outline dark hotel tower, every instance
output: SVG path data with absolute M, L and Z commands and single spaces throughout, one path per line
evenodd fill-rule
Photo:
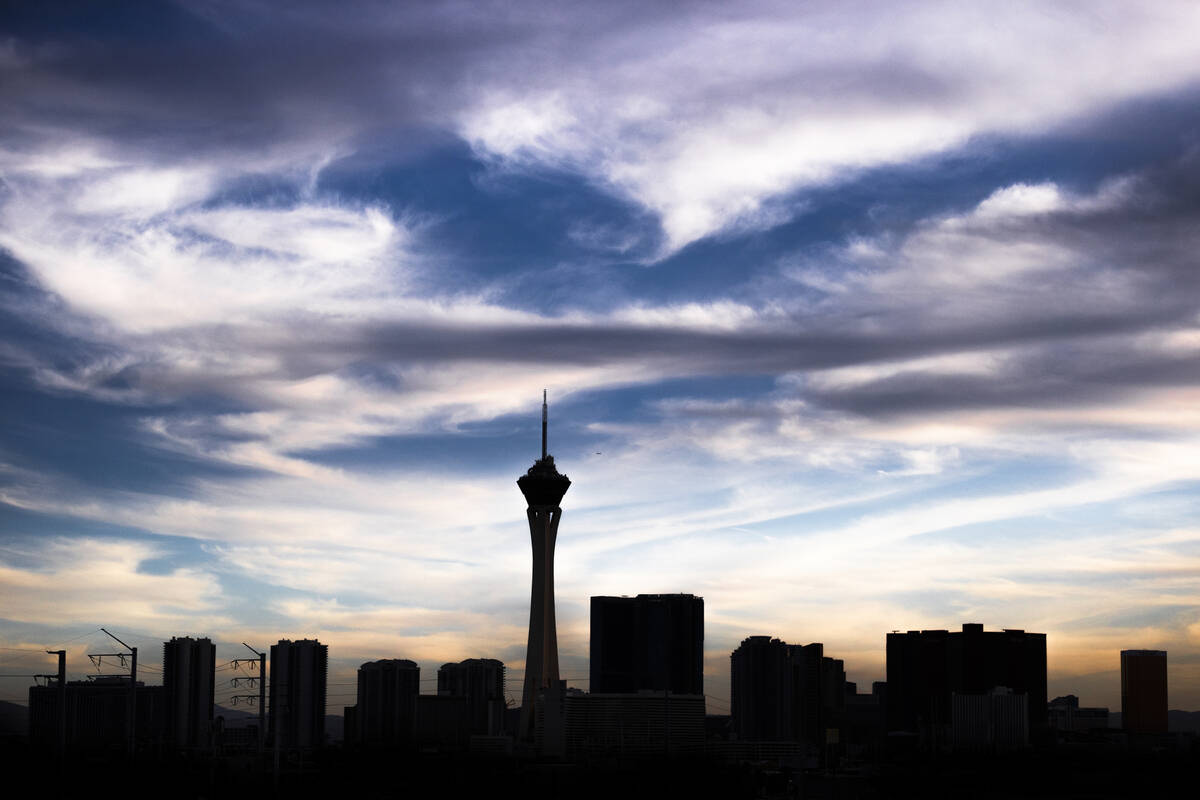
M 952 721 L 952 694 L 983 693 L 1002 686 L 1027 697 L 1029 731 L 1034 732 L 1045 730 L 1047 718 L 1046 635 L 1010 629 L 985 633 L 981 624 L 963 624 L 961 632 L 934 630 L 895 632 L 887 634 L 887 725 L 889 731 L 904 731 L 922 734 L 930 745 L 946 743 Z
M 732 730 L 738 739 L 748 741 L 803 741 L 812 744 L 823 744 L 826 729 L 833 727 L 844 706 L 846 682 L 843 661 L 823 656 L 823 644 L 791 645 L 768 636 L 754 636 L 746 638 L 731 655 L 731 704 Z
M 356 710 L 354 716 L 358 741 L 368 746 L 406 743 L 412 741 L 416 698 L 420 692 L 420 668 L 414 661 L 402 659 L 387 659 L 362 664 L 358 670 Z
M 590 659 L 590 692 L 595 693 L 623 693 L 649 690 L 703 696 L 703 648 L 704 632 L 703 599 L 690 594 L 642 595 L 634 597 L 616 597 L 596 596 L 591 598 Z
M 316 640 L 284 640 L 272 646 L 270 651 L 269 724 L 271 740 L 284 749 L 311 749 L 323 746 L 324 738 L 327 674 L 327 647 Z
M 517 739 L 529 742 L 535 741 L 536 705 L 539 693 L 547 689 L 558 690 L 560 682 L 555 613 L 553 561 L 557 532 L 562 513 L 561 500 L 570 485 L 570 479 L 556 471 L 553 457 L 547 453 L 547 406 L 544 393 L 542 415 L 542 455 L 517 482 L 527 502 L 527 514 L 533 553 L 533 567 L 529 627 L 521 712 Z
M 207 638 L 174 637 L 163 645 L 163 683 L 165 699 L 166 741 L 169 746 L 181 749 L 206 749 L 212 745 L 213 705 L 215 682 L 215 645 Z
M 1124 650 L 1120 652 L 1121 666 L 1121 686 L 1122 724 L 1125 730 L 1131 733 L 1166 733 L 1168 700 L 1167 683 L 1167 652 L 1159 650 Z
M 505 707 L 505 665 L 496 659 L 468 659 L 461 662 L 444 664 L 438 671 L 438 695 L 466 698 L 468 734 L 495 736 L 502 734 Z

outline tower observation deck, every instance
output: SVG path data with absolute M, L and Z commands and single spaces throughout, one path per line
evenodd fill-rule
M 518 738 L 532 742 L 535 734 L 535 705 L 540 691 L 547 689 L 557 689 L 560 680 L 556 629 L 553 562 L 557 530 L 562 513 L 561 500 L 571 483 L 568 477 L 559 473 L 547 448 L 548 409 L 544 392 L 542 414 L 542 455 L 517 482 L 527 502 L 527 512 L 533 555 L 532 587 L 527 651 Z

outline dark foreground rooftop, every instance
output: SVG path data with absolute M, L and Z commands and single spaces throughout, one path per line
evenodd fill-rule
M 296 798 L 499 797 L 595 799 L 675 798 L 831 798 L 948 797 L 1003 798 L 1017 797 L 1156 798 L 1192 798 L 1200 755 L 1195 752 L 1116 751 L 1058 748 L 997 758 L 914 758 L 865 766 L 847 765 L 835 771 L 778 769 L 755 763 L 720 764 L 704 760 L 643 761 L 624 765 L 613 762 L 571 764 L 469 756 L 377 754 L 330 749 L 301 760 L 295 757 L 284 759 L 278 796 Z M 32 778 L 38 796 L 116 796 L 121 786 L 139 786 L 163 800 L 272 792 L 271 762 L 254 758 L 218 760 L 140 757 L 130 762 L 118 754 L 75 761 L 62 768 L 52 759 L 35 753 L 19 740 L 0 742 L 0 763 L 10 786 L 20 786 L 23 775 Z

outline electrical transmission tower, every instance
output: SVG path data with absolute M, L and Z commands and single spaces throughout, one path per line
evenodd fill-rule
M 136 739 L 136 706 L 137 648 L 129 646 L 104 628 L 99 629 L 130 652 L 128 653 L 118 653 L 88 654 L 88 657 L 97 668 L 98 673 L 102 667 L 104 658 L 118 658 L 121 668 L 129 668 L 129 693 L 128 697 L 126 726 L 127 740 L 126 746 L 130 755 L 134 754 Z M 124 672 L 116 676 L 95 676 L 98 677 L 124 677 Z
M 236 706 L 239 700 L 253 705 L 257 702 L 259 719 L 258 728 L 258 748 L 260 755 L 263 751 L 265 742 L 265 705 L 266 679 L 265 666 L 266 656 L 264 652 L 260 652 L 243 642 L 244 646 L 255 654 L 256 658 L 233 659 L 231 663 L 235 671 L 239 670 L 243 664 L 247 664 L 250 671 L 257 670 L 258 675 L 237 676 L 231 679 L 232 688 L 239 688 L 243 685 L 257 686 L 258 691 L 257 695 L 249 694 L 236 694 L 231 696 L 231 703 Z

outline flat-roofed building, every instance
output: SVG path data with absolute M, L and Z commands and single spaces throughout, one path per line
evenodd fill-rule
M 420 692 L 420 668 L 415 662 L 405 659 L 386 659 L 362 664 L 357 672 L 357 703 L 354 714 L 354 731 L 357 742 L 367 746 L 407 743 L 412 741 L 416 699 Z M 347 726 L 351 724 L 348 717 Z
M 1055 698 L 1048 703 L 1048 723 L 1051 729 L 1061 732 L 1079 733 L 1107 729 L 1109 722 L 1109 709 L 1105 707 L 1081 707 L 1077 695 L 1067 695 Z
M 888 633 L 887 638 L 887 723 L 889 731 L 917 733 L 928 748 L 948 746 L 952 719 L 952 697 L 955 693 L 976 694 L 987 692 L 996 687 L 1005 687 L 1026 698 L 1030 733 L 1043 730 L 1047 723 L 1046 635 L 1015 629 L 988 632 L 979 624 L 967 623 L 960 631 L 928 630 Z
M 590 691 L 594 693 L 630 693 L 644 690 L 703 695 L 704 598 L 689 594 L 640 594 L 636 596 L 592 596 L 590 606 Z
M 567 694 L 564 698 L 564 729 L 567 755 L 576 758 L 613 756 L 617 757 L 654 758 L 703 754 L 704 750 L 705 698 L 701 695 L 678 695 L 665 692 L 644 691 L 636 693 L 592 694 Z
M 1122 725 L 1129 733 L 1149 734 L 1167 733 L 1168 694 L 1167 687 L 1167 652 L 1160 650 L 1124 650 L 1120 652 L 1121 662 Z
M 130 681 L 128 677 L 102 676 L 91 680 L 67 682 L 64 688 L 66 707 L 66 745 L 68 749 L 85 752 L 121 752 L 127 748 L 129 740 Z M 164 690 L 162 686 L 147 686 L 139 681 L 133 689 L 136 693 L 134 720 L 134 740 L 138 749 L 157 747 L 162 742 L 164 723 Z M 31 741 L 35 747 L 53 748 L 58 740 L 59 708 L 58 686 L 34 686 L 29 689 L 29 729 Z
M 326 704 L 328 647 L 315 640 L 303 640 L 293 641 L 285 639 L 270 648 L 269 727 L 272 742 L 277 742 L 281 748 L 306 750 L 324 746 Z
M 212 746 L 213 706 L 215 683 L 215 645 L 208 638 L 174 637 L 163 645 L 163 684 L 165 699 L 166 739 L 168 746 L 181 749 L 208 749 Z
M 474 658 L 454 663 L 444 663 L 438 672 L 438 694 L 466 698 L 467 728 L 472 736 L 498 736 L 503 732 L 505 707 L 505 665 L 498 660 Z

